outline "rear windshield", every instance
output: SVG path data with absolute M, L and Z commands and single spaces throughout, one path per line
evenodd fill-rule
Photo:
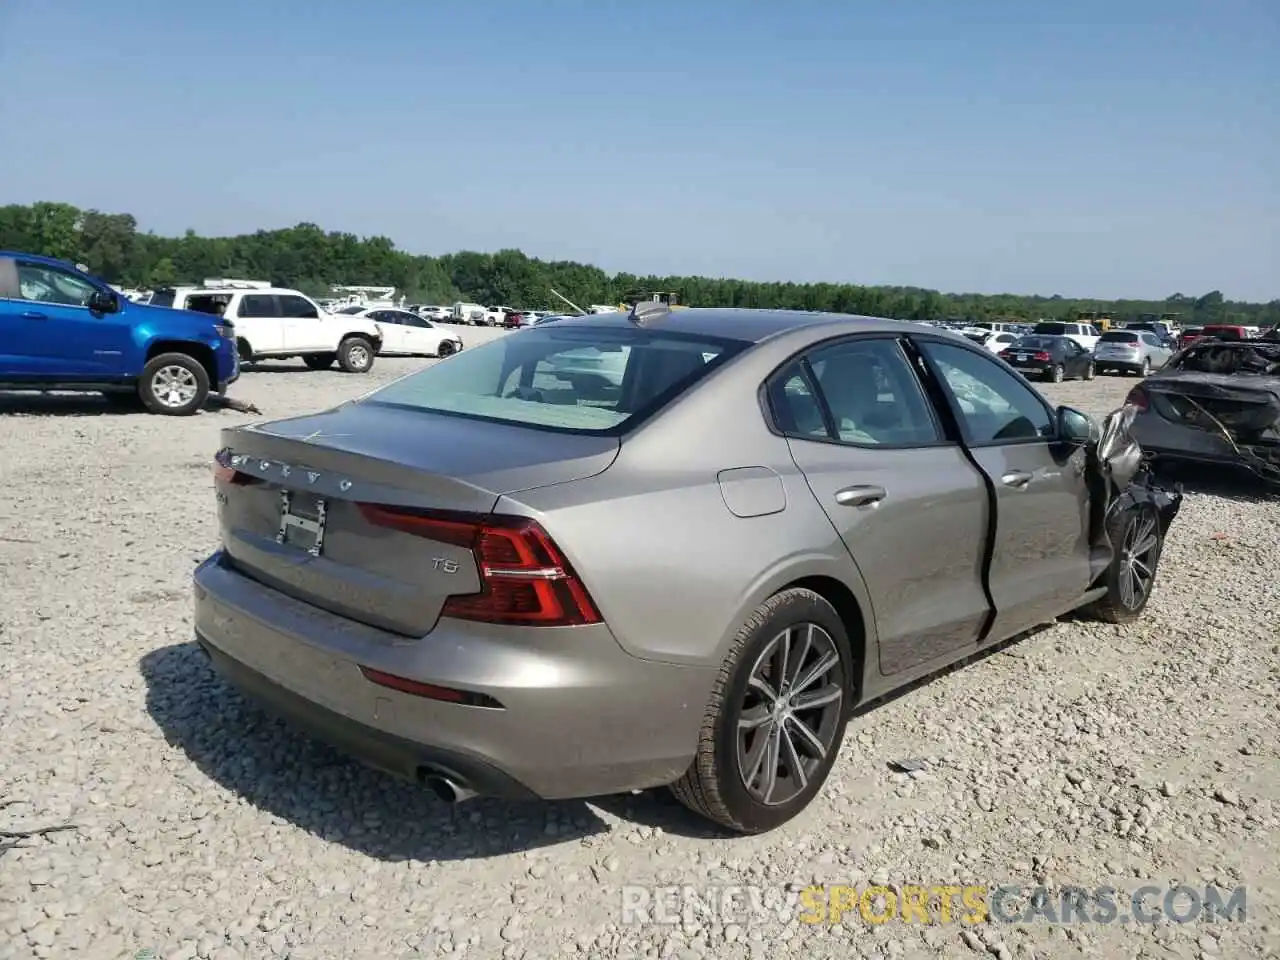
M 1013 347 L 1021 349 L 1025 349 L 1046 350 L 1051 349 L 1055 346 L 1056 342 L 1051 336 L 1038 336 L 1032 335 L 1030 336 L 1024 336 L 1015 341 Z
M 1116 331 L 1104 333 L 1100 338 L 1100 342 L 1108 342 L 1135 343 L 1139 341 L 1138 334 L 1131 332 Z
M 148 303 L 152 305 L 167 307 L 172 307 L 175 299 L 175 291 L 170 288 L 165 290 L 157 290 L 153 292 Z
M 572 326 L 545 325 L 485 343 L 390 384 L 366 397 L 364 402 L 577 433 L 620 434 L 629 423 L 650 416 L 712 370 L 750 345 L 744 341 L 683 335 L 634 327 Z
M 1074 329 L 1068 329 L 1068 325 L 1063 323 L 1039 323 L 1034 328 L 1034 333 L 1043 335 L 1060 336 L 1070 333 L 1074 333 Z

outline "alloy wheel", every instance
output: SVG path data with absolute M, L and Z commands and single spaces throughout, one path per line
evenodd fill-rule
M 152 377 L 151 388 L 156 400 L 164 406 L 173 409 L 180 408 L 191 402 L 198 393 L 199 385 L 195 374 L 187 368 L 177 365 L 169 365 L 159 368 Z
M 817 623 L 799 623 L 781 632 L 767 644 L 752 667 L 737 722 L 737 761 L 742 781 L 752 799 L 769 807 L 787 803 L 802 792 L 836 745 L 833 741 L 840 726 L 846 680 L 840 655 L 833 637 Z
M 362 344 L 355 344 L 349 348 L 347 353 L 348 361 L 352 367 L 359 369 L 363 369 L 368 365 L 370 358 L 370 350 Z
M 1159 546 L 1159 537 L 1156 529 L 1157 519 L 1151 511 L 1145 511 L 1128 526 L 1121 551 L 1119 578 L 1120 601 L 1129 610 L 1138 609 L 1147 597 L 1154 580 L 1157 550 Z

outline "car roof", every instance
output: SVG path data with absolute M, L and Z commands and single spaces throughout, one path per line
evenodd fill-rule
M 306 296 L 296 289 L 271 287 L 267 288 L 256 288 L 208 286 L 197 285 L 195 286 L 179 286 L 165 289 L 173 289 L 177 291 L 183 291 L 189 294 L 238 294 L 261 295 L 279 295 L 284 294 Z
M 4 250 L 0 249 L 0 258 L 19 259 L 38 262 L 46 265 L 60 267 L 71 270 L 77 273 L 84 273 L 74 262 L 57 258 L 25 252 Z
M 924 332 L 928 328 L 918 323 L 866 316 L 812 311 L 796 311 L 771 309 L 719 308 L 678 308 L 632 321 L 628 313 L 616 312 L 564 318 L 556 324 L 613 328 L 629 327 L 636 323 L 643 328 L 696 336 L 717 337 L 755 343 L 759 343 L 781 334 L 804 328 L 819 328 L 825 326 L 853 329 L 849 332 Z

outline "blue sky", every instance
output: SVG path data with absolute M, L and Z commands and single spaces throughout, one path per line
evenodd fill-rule
M 1236 299 L 1280 297 L 1280 4 L 1273 0 L 1082 0 L 1045 4 L 995 0 L 917 0 L 893 3 L 724 0 L 524 0 L 310 0 L 1 0 L 0 13 L 0 203 L 48 199 L 132 214 L 158 233 L 234 233 L 311 221 L 327 229 L 385 235 L 415 254 L 519 247 L 534 256 L 594 262 L 607 270 L 927 286 L 944 290 L 1112 297 L 1202 293 L 1215 288 Z

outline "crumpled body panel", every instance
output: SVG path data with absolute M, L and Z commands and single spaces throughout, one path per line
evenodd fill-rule
M 1170 490 L 1156 483 L 1142 450 L 1131 431 L 1138 409 L 1128 403 L 1103 419 L 1096 442 L 1089 444 L 1088 463 L 1092 507 L 1090 529 L 1091 546 L 1099 553 L 1098 567 L 1104 571 L 1116 549 L 1107 535 L 1107 520 L 1117 512 L 1135 509 L 1148 505 L 1156 510 L 1160 520 L 1161 530 L 1166 533 L 1179 512 L 1183 496 L 1180 488 Z

